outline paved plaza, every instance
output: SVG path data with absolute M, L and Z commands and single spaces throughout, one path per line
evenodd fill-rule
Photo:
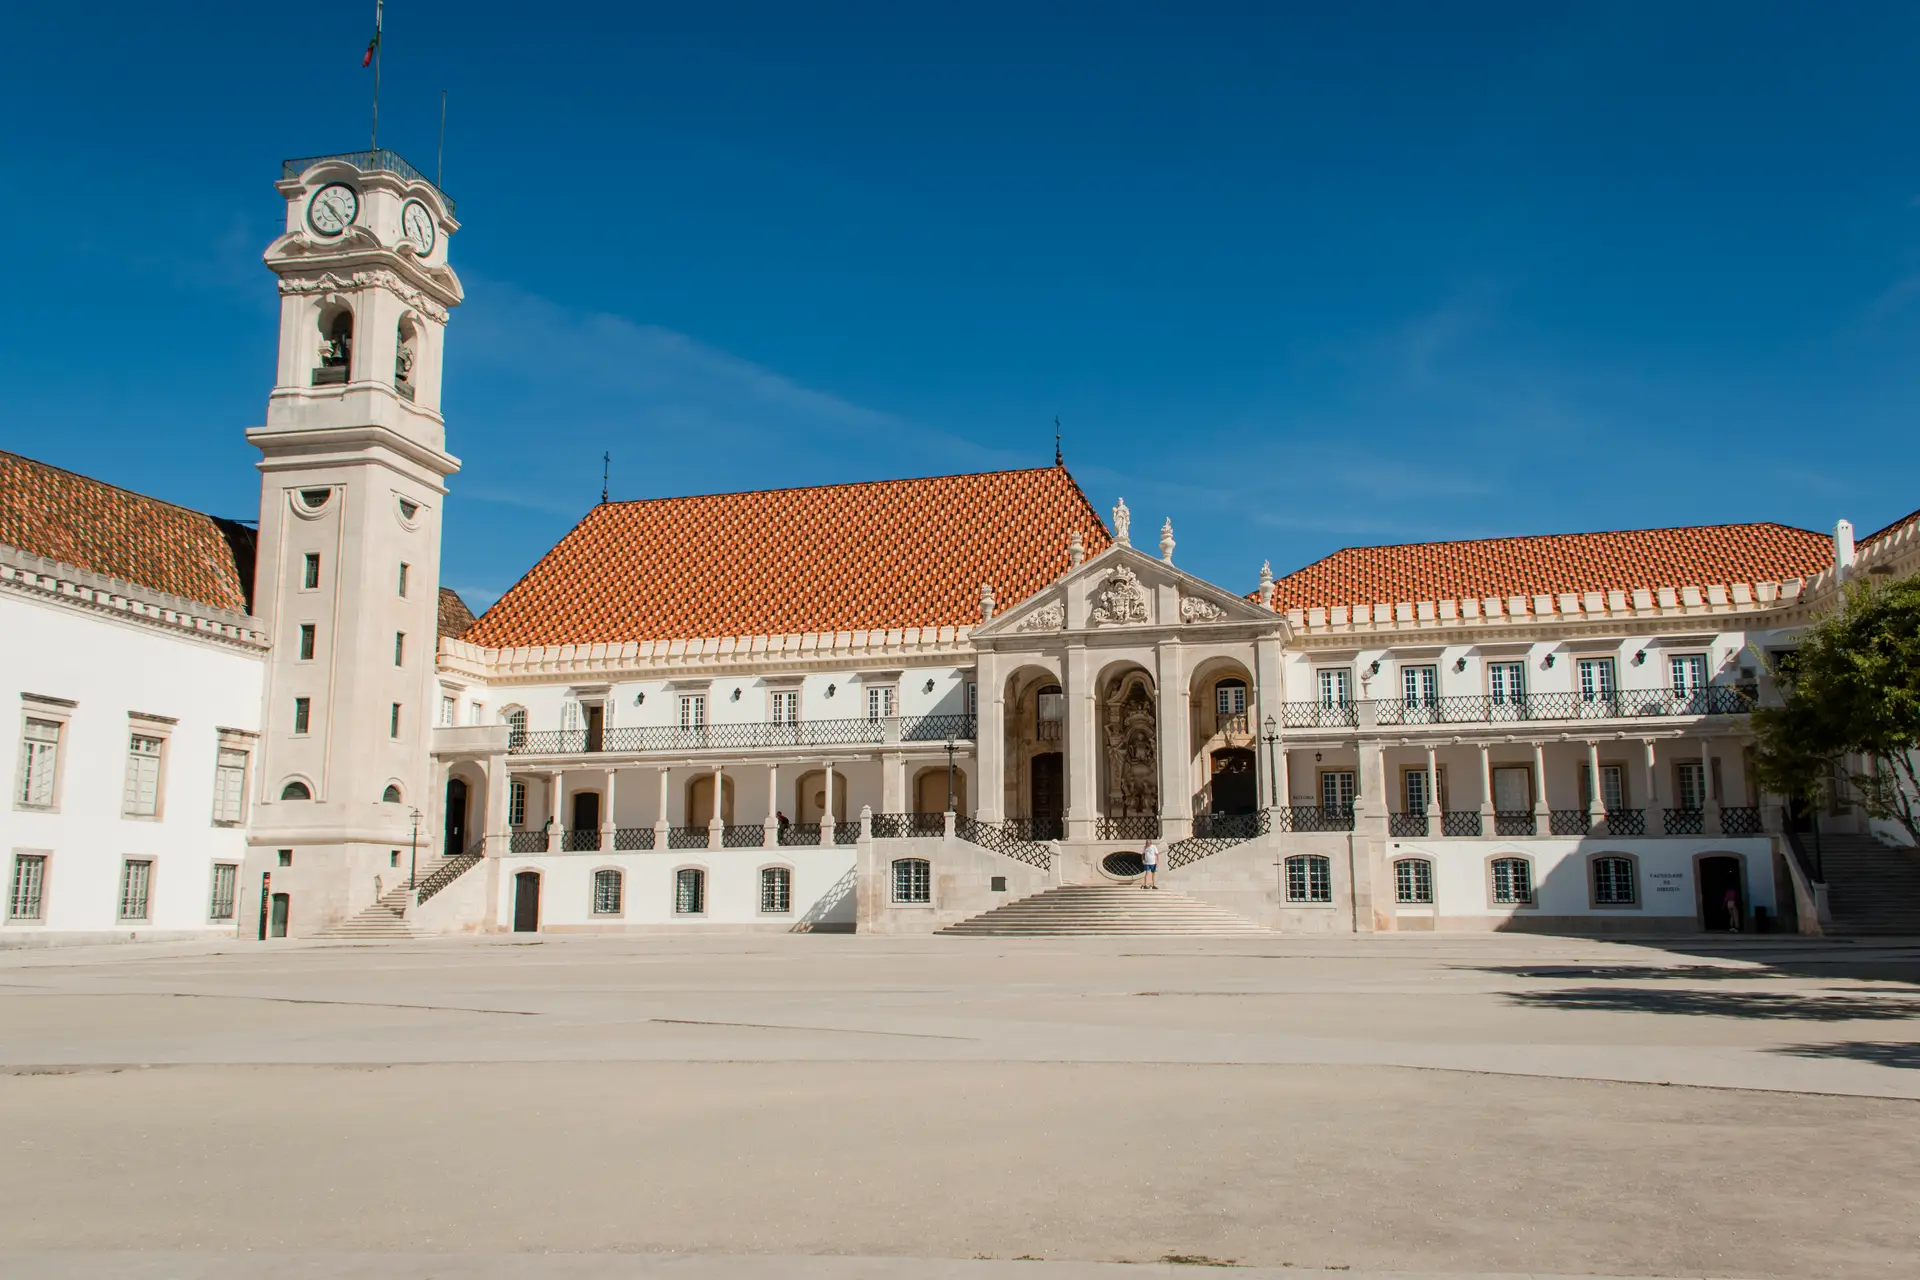
M 671 938 L 473 939 L 372 946 L 222 944 L 0 952 L 0 1270 L 11 1276 L 806 1276 L 823 1280 L 1180 1275 L 1209 1260 L 1284 1272 L 1682 1276 L 1908 1276 L 1920 1241 L 1920 947 L 1756 938 L 1656 946 L 1505 935 L 1350 938 L 1003 940 L 684 935 Z

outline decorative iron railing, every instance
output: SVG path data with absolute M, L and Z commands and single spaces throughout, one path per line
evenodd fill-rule
M 1268 832 L 1272 829 L 1270 811 L 1262 810 L 1253 814 L 1241 815 L 1207 815 L 1211 820 L 1208 826 L 1209 833 L 1174 842 L 1167 850 L 1165 865 L 1168 870 L 1177 869 Z
M 600 849 L 602 833 L 598 827 L 588 829 L 569 829 L 562 832 L 561 848 L 563 852 L 581 852 L 596 851 Z
M 1442 835 L 1450 837 L 1478 837 L 1482 835 L 1482 814 L 1477 810 L 1460 811 L 1448 810 L 1442 813 Z
M 837 844 L 852 844 L 857 843 L 861 835 L 861 823 L 858 820 L 834 823 L 832 830 L 832 843 Z
M 1281 705 L 1281 720 L 1284 728 L 1349 728 L 1358 726 L 1358 708 L 1354 703 L 1293 702 Z
M 778 843 L 783 846 L 818 846 L 820 842 L 820 833 L 818 825 L 810 823 L 803 825 L 783 825 L 778 832 Z
M 618 828 L 615 832 L 614 847 L 615 851 L 649 851 L 655 849 L 655 831 L 652 826 L 633 828 Z
M 546 853 L 548 845 L 548 833 L 543 830 L 534 830 L 516 829 L 509 832 L 509 853 L 520 854 Z
M 971 741 L 976 731 L 975 718 L 964 715 L 933 715 L 907 718 L 725 723 L 690 726 L 623 726 L 594 731 L 584 728 L 559 730 L 517 731 L 510 734 L 508 748 L 511 754 L 554 755 L 808 747 L 916 742 Z
M 1590 833 L 1591 817 L 1589 811 L 1584 809 L 1558 809 L 1550 811 L 1549 824 L 1549 834 L 1559 836 L 1581 836 Z
M 1020 817 L 1004 819 L 1000 825 L 1014 838 L 1035 842 L 1064 839 L 1064 821 L 1060 816 L 1047 817 Z
M 1608 835 L 1619 836 L 1642 836 L 1646 834 L 1646 811 L 1642 809 L 1607 810 L 1605 819 Z
M 1667 835 L 1704 835 L 1704 811 L 1699 809 L 1679 809 L 1669 808 L 1664 811 L 1664 830 Z
M 704 826 L 675 826 L 668 829 L 668 849 L 703 849 L 708 847 L 709 840 L 708 827 Z
M 765 829 L 762 824 L 752 825 L 728 825 L 722 828 L 722 847 L 731 848 L 755 848 L 765 846 Z
M 1043 870 L 1050 869 L 1052 862 L 1051 850 L 1044 844 L 1028 838 L 1017 831 L 1031 828 L 1017 827 L 1016 821 L 988 823 L 967 815 L 956 815 L 955 833 L 959 838 Z
M 884 813 L 871 815 L 871 829 L 875 839 L 888 839 L 940 837 L 945 833 L 945 813 L 912 812 L 908 813 Z
M 450 885 L 468 870 L 482 861 L 485 855 L 485 836 L 473 841 L 464 851 L 445 862 L 417 884 L 415 898 L 416 904 L 423 904 Z
M 1747 691 L 1734 686 L 1710 686 L 1692 689 L 1621 690 L 1591 695 L 1574 692 L 1535 693 L 1519 696 L 1466 695 L 1417 699 L 1384 699 L 1371 701 L 1377 723 L 1386 726 L 1402 726 L 1747 714 L 1756 703 Z M 1300 729 L 1356 727 L 1359 722 L 1359 703 L 1296 702 L 1283 704 L 1281 718 L 1284 728 Z
M 1193 836 L 1197 838 L 1236 841 L 1246 840 L 1271 829 L 1271 819 L 1258 811 L 1251 813 L 1228 814 L 1224 813 L 1203 813 L 1195 815 L 1193 822 Z
M 1729 836 L 1761 834 L 1763 828 L 1761 813 L 1758 807 L 1744 806 L 1730 806 L 1721 808 L 1720 815 L 1721 833 Z
M 343 161 L 365 171 L 381 171 L 393 173 L 409 181 L 419 181 L 432 187 L 439 193 L 449 215 L 455 214 L 455 202 L 438 185 L 392 150 L 380 149 L 283 160 L 283 179 L 296 180 L 311 167 L 324 161 Z
M 1143 841 L 1157 839 L 1160 833 L 1160 819 L 1154 815 L 1117 815 L 1097 817 L 1095 821 L 1095 839 L 1103 840 Z
M 1532 809 L 1496 811 L 1494 818 L 1495 832 L 1496 836 L 1532 836 L 1536 834 L 1536 815 Z
M 1274 827 L 1283 832 L 1302 833 L 1349 832 L 1354 830 L 1354 811 L 1351 806 L 1330 807 L 1308 806 L 1289 807 L 1272 810 Z
M 1389 835 L 1396 837 L 1425 837 L 1429 830 L 1428 818 L 1424 812 L 1410 813 L 1393 812 L 1389 814 Z

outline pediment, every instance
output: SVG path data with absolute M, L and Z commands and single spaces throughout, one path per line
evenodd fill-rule
M 1270 610 L 1131 547 L 1115 545 L 1067 573 L 1060 580 L 974 630 L 975 637 L 1131 628 L 1202 628 L 1214 625 L 1277 624 L 1279 620 Z

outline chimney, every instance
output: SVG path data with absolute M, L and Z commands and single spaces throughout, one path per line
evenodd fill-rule
M 1841 518 L 1836 524 L 1833 536 L 1836 577 L 1841 581 L 1846 581 L 1855 562 L 1855 547 L 1854 530 L 1850 521 Z

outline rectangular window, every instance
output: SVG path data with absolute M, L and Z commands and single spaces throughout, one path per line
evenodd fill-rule
M 1351 811 L 1354 804 L 1356 774 L 1350 771 L 1326 771 L 1321 774 L 1321 804 L 1323 809 L 1329 811 Z
M 687 867 L 676 872 L 675 885 L 675 914 L 704 914 L 704 871 Z
M 1707 684 L 1707 660 L 1704 654 L 1670 655 L 1669 664 L 1671 684 L 1676 698 L 1683 699 L 1697 697 L 1703 694 Z
M 1423 770 L 1411 770 L 1404 773 L 1405 812 L 1411 814 L 1425 814 L 1430 794 L 1428 774 Z
M 8 904 L 8 919 L 18 921 L 38 921 L 42 919 L 46 860 L 45 855 L 15 854 Z
M 893 718 L 896 714 L 895 709 L 896 689 L 892 686 L 874 686 L 867 689 L 868 720 L 874 721 Z
M 797 690 L 782 690 L 771 693 L 771 721 L 776 724 L 789 725 L 798 724 L 798 699 L 799 695 Z
M 21 781 L 18 799 L 22 805 L 34 807 L 51 807 L 54 802 L 61 726 L 60 722 L 28 718 L 23 735 Z
M 314 659 L 316 646 L 316 625 L 311 623 L 299 625 L 298 658 L 302 661 L 310 661 Z
M 1531 811 L 1534 806 L 1534 791 L 1530 768 L 1511 766 L 1492 769 L 1495 810 L 1501 813 L 1517 813 Z
M 1601 768 L 1601 800 L 1603 811 L 1610 813 L 1620 813 L 1627 807 L 1624 771 L 1623 766 L 1603 764 Z M 1590 767 L 1584 763 L 1580 768 L 1580 792 L 1582 809 L 1591 807 L 1592 792 Z
M 400 735 L 401 703 L 395 702 L 390 705 L 390 738 L 398 739 Z
M 1345 707 L 1351 702 L 1351 672 L 1347 669 L 1329 669 L 1317 670 L 1317 676 L 1320 705 L 1327 707 Z
M 768 867 L 761 870 L 761 894 L 760 911 L 767 914 L 788 914 L 791 909 L 791 870 L 784 867 Z
M 484 723 L 484 704 L 479 702 L 472 702 L 469 708 L 469 725 L 479 725 Z
M 455 698 L 450 696 L 442 696 L 441 701 L 441 711 L 440 722 L 442 726 L 451 727 L 456 723 L 457 703 Z
M 125 922 L 143 922 L 149 918 L 149 903 L 152 863 L 148 860 L 129 859 L 123 863 L 118 913 L 118 920 Z
M 1594 903 L 1598 906 L 1633 906 L 1637 897 L 1633 863 L 1628 857 L 1600 857 L 1592 863 Z
M 929 904 L 931 900 L 931 886 L 930 863 L 922 859 L 901 859 L 892 862 L 892 899 L 895 903 L 910 904 Z
M 1529 905 L 1532 901 L 1531 868 L 1529 861 L 1517 858 L 1495 859 L 1492 868 L 1494 902 L 1504 905 Z
M 1578 662 L 1579 693 L 1583 701 L 1593 702 L 1611 700 L 1615 691 L 1615 663 L 1613 658 L 1582 658 Z
M 1431 707 L 1437 700 L 1437 666 L 1403 666 L 1402 671 L 1403 696 L 1406 706 Z
M 214 864 L 210 898 L 209 915 L 212 920 L 230 920 L 234 917 L 238 866 L 231 864 Z
M 126 769 L 123 813 L 129 816 L 148 817 L 157 815 L 162 746 L 161 739 L 135 734 L 131 737 Z
M 1221 718 L 1242 716 L 1246 713 L 1247 689 L 1244 683 L 1236 680 L 1231 682 L 1224 682 L 1216 687 L 1216 715 Z
M 706 695 L 690 694 L 679 697 L 679 728 L 684 729 L 696 729 L 705 727 Z
M 1396 902 L 1400 904 L 1417 905 L 1433 904 L 1432 876 L 1432 864 L 1424 859 L 1403 859 L 1395 862 Z
M 966 686 L 966 713 L 969 718 L 977 719 L 978 713 L 978 682 L 968 682 Z
M 405 633 L 396 631 L 394 645 L 394 663 L 396 667 L 404 665 L 405 645 Z
M 297 697 L 294 701 L 294 722 L 293 733 L 298 734 L 307 734 L 310 730 L 310 698 L 304 697 Z
M 598 915 L 618 915 L 622 908 L 622 878 L 620 872 L 610 869 L 597 871 L 594 875 L 592 913 Z
M 302 584 L 304 589 L 317 589 L 319 585 L 320 565 L 320 553 L 305 553 L 304 559 Z
M 408 594 L 410 565 L 401 561 L 398 572 L 398 595 L 405 598 Z
M 514 781 L 510 783 L 509 816 L 509 826 L 517 828 L 523 826 L 526 819 L 527 788 L 523 782 Z
M 1332 903 L 1331 885 L 1330 859 L 1317 855 L 1298 855 L 1286 859 L 1285 865 L 1288 901 L 1298 903 Z
M 277 865 L 280 867 L 289 867 L 292 865 L 293 853 L 292 849 L 282 849 L 277 851 Z
M 1699 811 L 1705 808 L 1704 770 L 1700 761 L 1681 761 L 1676 766 L 1676 795 L 1679 809 L 1687 811 Z
M 214 821 L 221 823 L 238 823 L 242 820 L 247 755 L 244 751 L 220 749 L 217 754 L 214 788 Z
M 1495 705 L 1508 706 L 1521 703 L 1525 695 L 1524 664 L 1517 662 L 1499 662 L 1488 664 L 1488 687 L 1491 700 Z

